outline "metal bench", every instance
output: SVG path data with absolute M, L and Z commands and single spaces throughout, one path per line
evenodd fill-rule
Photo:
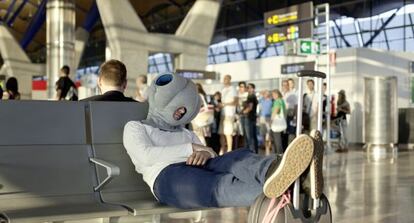
M 87 143 L 85 115 L 85 103 L 64 102 L 60 103 L 43 101 L 5 101 L 0 103 L 0 191 L 0 222 L 49 222 L 84 219 L 103 218 L 128 215 L 127 209 L 101 202 L 98 194 L 93 189 L 97 184 L 97 179 L 94 167 L 88 160 L 92 153 L 91 145 Z
M 135 216 L 178 212 L 182 212 L 182 210 L 162 205 L 159 204 L 153 196 L 148 186 L 143 180 L 141 175 L 137 173 L 123 145 L 123 130 L 126 123 L 132 120 L 142 120 L 146 118 L 148 110 L 148 104 L 144 103 L 108 102 L 89 102 L 92 147 L 94 152 L 94 157 L 110 163 L 120 168 L 120 175 L 112 179 L 110 183 L 99 189 L 102 200 L 106 203 L 121 205 L 129 210 L 130 214 Z M 98 178 L 99 182 L 103 182 L 107 177 L 107 173 L 104 168 L 97 167 Z
M 60 102 L 38 101 L 1 101 L 0 107 L 0 223 L 17 223 L 81 221 L 89 222 L 93 219 L 103 219 L 110 222 L 134 222 L 139 219 L 152 217 L 153 222 L 159 220 L 160 214 L 193 211 L 173 208 L 158 203 L 143 180 L 141 175 L 137 173 L 122 143 L 124 125 L 130 120 L 140 120 L 145 119 L 148 111 L 148 105 L 144 103 L 112 102 Z

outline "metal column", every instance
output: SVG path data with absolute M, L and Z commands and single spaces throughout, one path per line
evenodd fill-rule
M 55 84 L 59 77 L 59 71 L 62 66 L 67 65 L 71 68 L 71 73 L 73 73 L 75 54 L 75 0 L 48 0 L 46 8 L 47 8 L 47 16 L 46 20 L 47 26 L 47 35 L 46 39 L 47 43 L 47 64 L 46 71 L 48 79 L 48 98 L 52 100 L 55 96 Z

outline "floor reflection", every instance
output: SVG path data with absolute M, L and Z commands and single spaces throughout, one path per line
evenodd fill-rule
M 377 160 L 369 159 L 366 153 L 362 149 L 352 150 L 346 153 L 332 153 L 325 156 L 324 163 L 325 188 L 324 192 L 327 196 L 331 204 L 334 223 L 344 223 L 373 222 L 377 223 L 414 222 L 414 151 L 400 151 L 391 159 L 381 159 Z M 197 222 L 220 223 L 242 223 L 246 222 L 248 212 L 247 208 L 228 208 L 224 209 L 215 209 L 198 213 L 194 213 L 181 217 L 166 215 L 161 215 L 161 222 Z

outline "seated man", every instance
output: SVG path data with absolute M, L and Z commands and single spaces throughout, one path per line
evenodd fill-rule
M 296 138 L 287 149 L 283 157 L 265 157 L 252 153 L 248 148 L 235 150 L 219 157 L 211 148 L 203 146 L 194 133 L 183 127 L 198 114 L 201 104 L 195 84 L 191 81 L 180 76 L 171 74 L 164 74 L 155 78 L 148 90 L 149 112 L 146 120 L 140 121 L 131 121 L 126 124 L 124 130 L 123 143 L 137 171 L 143 175 L 145 181 L 150 187 L 155 197 L 162 203 L 180 208 L 247 206 L 251 205 L 262 190 L 268 198 L 275 198 L 281 196 L 300 175 L 310 166 L 310 192 L 315 195 L 321 189 L 311 185 L 321 186 L 315 181 L 323 178 L 321 165 L 317 165 L 323 152 L 320 142 L 321 138 L 313 139 L 305 134 Z M 314 132 L 315 136 L 320 136 L 319 132 Z
M 135 100 L 129 97 L 125 97 L 123 94 L 126 88 L 127 84 L 127 71 L 125 65 L 120 61 L 112 59 L 103 63 L 100 67 L 98 83 L 98 86 L 102 94 L 103 95 L 98 95 L 83 99 L 82 101 L 117 101 L 136 102 Z

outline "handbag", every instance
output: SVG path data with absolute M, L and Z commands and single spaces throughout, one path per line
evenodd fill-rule
M 204 127 L 213 124 L 214 120 L 214 106 L 212 105 L 207 104 L 204 98 L 204 97 L 201 96 L 203 103 L 204 106 L 202 107 L 197 115 L 192 122 L 192 123 L 198 127 Z
M 287 128 L 286 118 L 285 120 L 283 109 L 280 110 L 282 111 L 278 114 L 276 116 L 272 121 L 271 126 L 271 130 L 274 132 L 281 132 L 286 130 Z

